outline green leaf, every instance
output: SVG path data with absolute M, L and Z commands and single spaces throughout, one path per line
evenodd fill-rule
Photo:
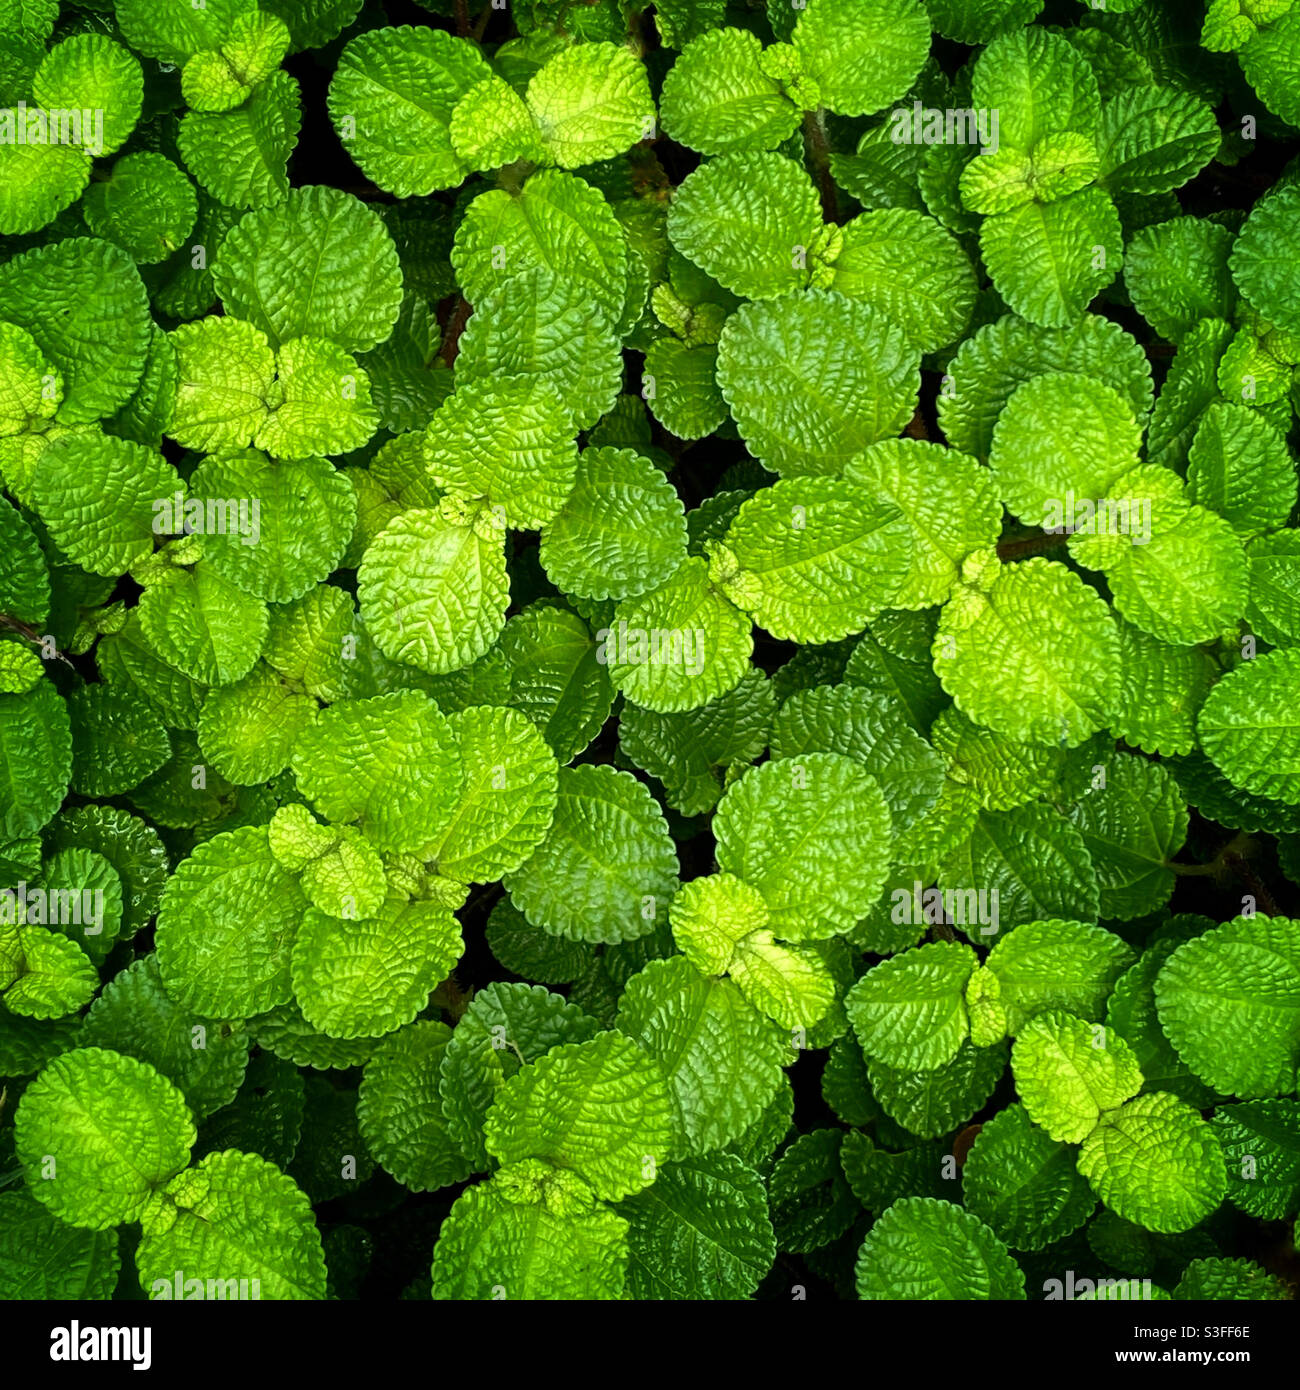
M 83 1046 L 107 1048 L 147 1063 L 179 1088 L 196 1118 L 201 1119 L 233 1101 L 243 1079 L 251 1040 L 242 1021 L 223 1022 L 200 1017 L 177 1005 L 165 991 L 156 957 L 151 953 L 120 972 L 106 987 L 89 1012 L 80 1040 Z
M 1119 392 L 1138 421 L 1144 421 L 1152 405 L 1151 368 L 1144 351 L 1133 336 L 1108 319 L 1087 313 L 1065 328 L 1042 328 L 1010 314 L 977 329 L 959 348 L 952 361 L 938 397 L 939 419 L 950 447 L 983 460 L 989 459 L 995 427 L 1014 391 L 1027 380 L 1044 374 L 1065 373 L 1083 374 Z
M 262 661 L 239 681 L 210 691 L 205 700 L 198 721 L 198 739 L 202 753 L 218 774 L 236 785 L 251 786 L 275 777 L 289 765 L 298 736 L 316 718 L 317 704 L 309 695 L 296 693 L 286 680 Z
M 1229 628 L 1245 606 L 1247 582 L 1245 555 L 1229 523 L 1209 510 L 1190 503 L 1176 473 L 1147 464 L 1124 475 L 1115 483 L 1109 511 L 1083 523 L 1070 538 L 1070 552 L 1082 566 L 1105 572 L 1116 610 L 1131 622 L 1170 644 L 1187 645 L 1208 641 Z
M 437 984 L 448 975 L 464 950 L 459 924 L 448 909 L 434 901 L 406 902 L 390 895 L 375 915 L 363 920 L 344 920 L 313 908 L 308 909 L 293 941 L 291 969 L 293 993 L 307 1021 L 322 1032 L 344 1039 L 382 1035 L 411 1022 L 424 1007 Z
M 1293 333 L 1300 330 L 1300 296 L 1291 273 L 1300 240 L 1300 189 L 1284 183 L 1258 201 L 1251 210 L 1233 246 L 1230 262 L 1232 277 L 1242 296 L 1251 307 L 1277 327 Z
M 170 336 L 176 355 L 177 378 L 170 432 L 177 441 L 197 450 L 244 449 L 266 422 L 276 362 L 262 331 L 236 318 L 212 316 L 179 326 Z M 179 520 L 172 521 L 178 531 Z
M 964 998 L 966 984 L 978 962 L 971 947 L 956 942 L 935 942 L 890 958 L 869 969 L 851 989 L 845 1001 L 846 1010 L 866 1057 L 899 1071 L 932 1071 L 952 1060 L 967 1037 L 969 1028 Z
M 367 1146 L 385 1170 L 412 1191 L 429 1191 L 458 1182 L 469 1176 L 470 1165 L 452 1138 L 441 1111 L 438 1092 L 439 1070 L 453 1033 L 441 1022 L 422 1020 L 408 1025 L 381 1044 L 367 1061 L 358 1092 L 357 1119 Z
M 1102 181 L 1112 193 L 1148 195 L 1167 193 L 1189 182 L 1218 152 L 1222 138 L 1211 107 L 1188 92 L 1173 87 L 1147 86 L 1130 88 L 1103 103 L 1097 144 L 1102 163 Z
M 876 310 L 831 290 L 812 290 L 804 294 L 741 306 L 726 322 L 718 348 L 717 381 L 750 452 L 768 468 L 784 475 L 839 475 L 853 456 L 878 440 L 897 434 L 913 413 L 918 389 L 918 355 L 901 331 Z
M 562 168 L 573 169 L 624 153 L 629 147 L 652 134 L 655 112 L 644 65 L 624 45 L 611 43 L 580 43 L 559 52 L 541 67 L 528 84 L 525 103 L 550 158 Z
M 708 30 L 685 46 L 665 79 L 660 100 L 660 115 L 666 133 L 674 140 L 709 156 L 735 151 L 772 149 L 790 136 L 799 124 L 799 110 L 786 94 L 781 83 L 765 73 L 761 64 L 762 46 L 757 36 L 741 28 L 721 28 Z
M 1219 672 L 1211 654 L 1201 647 L 1177 647 L 1168 645 L 1119 617 L 1116 623 L 1120 644 L 1120 687 L 1108 727 L 1131 745 L 1149 753 L 1186 754 L 1196 746 L 1195 719 Z
M 1040 1250 L 1078 1229 L 1093 1214 L 1096 1198 L 1076 1168 L 1074 1151 L 1033 1124 L 1023 1105 L 1011 1105 L 983 1124 L 961 1172 L 963 1203 L 1013 1249 Z
M 1300 1100 L 1265 1100 L 1218 1107 L 1212 1120 L 1225 1156 L 1229 1199 L 1243 1211 L 1265 1220 L 1278 1220 L 1295 1213 L 1300 1204 Z
M 21 512 L 6 499 L 0 507 L 0 543 L 4 548 L 6 563 L 0 578 L 0 610 L 21 622 L 39 626 L 47 620 L 50 606 L 50 580 L 45 558 L 34 533 Z
M 574 488 L 577 463 L 574 422 L 557 389 L 545 379 L 517 376 L 466 382 L 445 400 L 430 422 L 424 438 L 423 455 L 430 478 L 450 495 L 470 501 L 485 499 L 505 526 L 536 530 L 552 520 Z
M 924 352 L 933 352 L 956 340 L 967 326 L 976 302 L 977 281 L 968 257 L 954 236 L 933 218 L 908 208 L 886 208 L 864 213 L 843 226 L 842 245 L 835 260 L 831 288 L 881 311 L 904 331 L 913 345 Z
M 92 182 L 83 201 L 83 215 L 92 233 L 122 247 L 137 264 L 159 263 L 181 247 L 194 226 L 198 211 L 197 197 L 188 177 L 169 159 L 160 154 L 146 151 L 124 156 L 114 164 L 106 179 Z
M 112 1297 L 120 1272 L 117 1231 L 85 1231 L 59 1220 L 25 1192 L 13 1191 L 0 1194 L 0 1298 L 10 1300 L 107 1300 Z
M 771 749 L 773 759 L 799 758 L 809 752 L 841 754 L 859 761 L 884 792 L 894 830 L 901 831 L 915 824 L 935 803 L 944 785 L 944 761 L 908 724 L 898 709 L 867 690 L 846 686 L 818 686 L 791 696 L 782 706 L 772 724 Z
M 1202 706 L 1197 726 L 1202 747 L 1211 760 L 1237 786 L 1249 792 L 1291 804 L 1300 803 L 1300 718 L 1292 695 L 1300 669 L 1300 650 L 1270 652 L 1242 664 L 1219 681 Z
M 255 0 L 207 0 L 203 8 L 195 10 L 187 0 L 121 0 L 115 7 L 117 20 L 128 43 L 139 52 L 162 63 L 181 65 L 198 50 L 218 48 L 231 30 L 236 20 L 255 11 Z
M 402 691 L 365 700 L 349 701 L 329 707 L 299 738 L 293 762 L 300 790 L 328 820 L 357 823 L 379 849 L 392 852 L 418 852 L 435 839 L 451 819 L 459 792 L 462 761 L 453 728 L 428 697 L 416 691 Z
M 751 1298 L 776 1256 L 776 1245 L 763 1184 L 757 1173 L 731 1154 L 720 1153 L 706 1158 L 690 1159 L 664 1166 L 652 1186 L 621 1203 L 618 1212 L 629 1222 L 628 1296 L 637 1299 L 707 1300 Z
M 140 1284 L 157 1299 L 166 1288 L 172 1298 L 177 1269 L 211 1287 L 213 1281 L 223 1281 L 228 1294 L 231 1280 L 255 1281 L 261 1298 L 319 1300 L 326 1296 L 326 1265 L 319 1232 L 307 1195 L 275 1165 L 254 1154 L 230 1151 L 210 1154 L 170 1181 L 160 1198 L 170 1209 L 144 1222 L 144 1234 L 136 1253 Z
M 999 987 L 998 998 L 1006 1016 L 1006 1031 L 1015 1036 L 1036 1015 L 1050 1011 L 1062 1011 L 1084 1020 L 1095 1021 L 1106 1017 L 1106 1002 L 1120 977 L 1136 959 L 1133 949 L 1117 936 L 1101 927 L 1083 922 L 1050 919 L 1023 924 L 997 942 L 987 958 L 986 968 L 995 976 Z
M 63 814 L 51 825 L 47 834 L 47 852 L 55 852 L 79 847 L 102 856 L 112 865 L 120 878 L 125 897 L 122 933 L 129 936 L 143 926 L 156 910 L 168 878 L 168 857 L 158 833 L 142 820 L 121 809 L 105 806 L 85 806 Z
M 760 1118 L 782 1083 L 782 1067 L 794 1059 L 787 1032 L 760 1015 L 745 999 L 735 983 L 702 976 L 683 955 L 652 962 L 628 981 L 620 1000 L 616 1026 L 658 1061 L 669 1084 L 680 1149 L 693 1156 L 710 1153 L 735 1141 Z
M 604 663 L 600 659 L 600 647 L 581 618 L 567 610 L 545 606 L 532 606 L 508 622 L 501 636 L 501 648 L 509 661 L 511 676 L 510 703 L 534 721 L 562 765 L 569 762 L 592 741 L 607 719 L 614 697 Z
M 908 1197 L 894 1203 L 879 1218 L 865 1239 L 857 1260 L 855 1273 L 858 1298 L 872 1300 L 1024 1300 L 1025 1276 L 997 1235 L 974 1214 L 950 1203 L 932 1198 Z
M 893 608 L 918 609 L 946 601 L 960 576 L 962 563 L 970 553 L 993 546 L 1001 533 L 1002 510 L 994 483 L 976 461 L 952 448 L 913 439 L 881 440 L 850 461 L 845 472 L 846 480 L 866 487 L 877 499 L 891 503 L 903 513 L 912 537 L 910 569 L 890 603 Z
M 1226 1179 L 1221 1150 L 1214 1129 L 1193 1109 L 1166 1092 L 1139 1096 L 1103 1117 L 1082 1145 L 1077 1165 L 1104 1204 L 1119 1215 L 1156 1232 L 1178 1232 L 1188 1230 L 1213 1212 L 1225 1195 Z
M 993 40 L 980 55 L 975 65 L 972 82 L 972 106 L 999 111 L 999 144 L 1021 150 L 1029 150 L 1045 136 L 1065 132 L 1094 132 L 1101 114 L 1098 83 L 1087 61 L 1061 34 L 1037 27 L 1027 27 Z
M 552 385 L 580 429 L 588 429 L 614 407 L 622 377 L 622 361 L 612 319 L 599 309 L 594 312 L 590 285 L 540 265 L 503 280 L 479 299 L 459 344 L 456 366 L 458 385 L 519 376 Z
M 947 1134 L 971 1119 L 988 1101 L 1007 1067 L 1008 1049 L 1000 1040 L 989 1046 L 976 1046 L 966 1040 L 951 1059 L 934 1070 L 898 1071 L 873 1058 L 867 1064 L 872 1093 L 886 1115 L 910 1132 L 929 1139 Z
M 1221 926 L 1181 945 L 1165 964 L 1156 981 L 1155 996 L 1160 1023 L 1181 1057 L 1203 1081 L 1225 1094 L 1248 1098 L 1284 1095 L 1294 1091 L 1300 1057 L 1300 925 L 1288 918 L 1242 918 Z
M 278 381 L 269 395 L 270 412 L 252 441 L 272 455 L 300 460 L 314 454 L 341 454 L 363 447 L 374 433 L 379 420 L 373 408 L 369 377 L 350 354 L 325 340 L 303 337 L 283 344 L 277 358 Z
M 49 855 L 41 869 L 41 886 L 47 895 L 47 907 L 59 902 L 59 912 L 50 914 L 49 923 L 82 948 L 96 966 L 101 965 L 111 952 L 123 926 L 123 885 L 118 872 L 105 856 L 81 848 L 71 848 Z M 65 908 L 69 898 L 53 895 L 72 893 L 70 914 Z
M 776 638 L 816 643 L 833 641 L 860 630 L 895 600 L 912 560 L 911 528 L 902 512 L 889 501 L 878 500 L 862 486 L 831 478 L 785 479 L 754 494 L 740 509 L 721 543 L 711 550 L 710 574 L 718 588 Z
M 433 674 L 461 669 L 486 653 L 501 631 L 510 594 L 500 533 L 483 514 L 468 524 L 449 506 L 437 509 L 414 509 L 401 513 L 370 543 L 358 573 L 358 593 L 364 619 L 379 648 L 391 659 Z
M 165 763 L 171 752 L 167 731 L 154 710 L 101 683 L 77 688 L 68 700 L 73 742 L 73 789 L 82 795 L 93 797 L 115 795 L 132 789 Z
M 1169 865 L 1187 838 L 1187 808 L 1173 777 L 1157 764 L 1139 758 L 1115 754 L 1103 766 L 1104 784 L 1094 787 L 1070 810 L 1070 817 L 1086 843 L 1101 889 L 1101 917 L 1130 920 L 1161 908 L 1173 893 L 1176 877 Z
M 436 861 L 438 872 L 459 882 L 489 883 L 519 868 L 549 831 L 557 803 L 557 761 L 538 730 L 523 713 L 505 708 L 471 707 L 448 718 L 462 756 L 463 780 L 454 812 L 436 848 L 428 845 L 424 852 Z
M 607 1208 L 570 1190 L 579 1179 L 545 1182 L 529 1173 L 528 1192 L 540 1194 L 531 1200 L 514 1200 L 503 1195 L 501 1178 L 471 1188 L 460 1196 L 442 1225 L 433 1251 L 432 1290 L 434 1300 L 613 1300 L 623 1298 L 627 1261 L 627 1222 Z
M 290 30 L 278 17 L 259 13 L 238 16 L 218 49 L 203 49 L 187 60 L 182 75 L 182 94 L 192 110 L 223 111 L 241 105 L 256 87 L 275 72 L 284 58 L 291 42 Z
M 14 115 L 6 112 L 9 136 L 0 148 L 0 230 L 8 237 L 36 232 L 45 227 L 70 206 L 86 186 L 90 170 L 90 159 L 86 150 L 71 144 L 13 144 Z M 24 112 L 18 119 L 26 122 L 29 118 Z
M 158 582 L 147 588 L 139 604 L 141 631 L 153 651 L 195 681 L 205 685 L 222 685 L 241 679 L 253 668 L 265 643 L 269 620 L 265 604 L 233 585 L 214 568 L 201 562 L 192 572 L 181 568 L 168 570 Z
M 1039 557 L 1004 566 L 976 557 L 968 560 L 962 583 L 943 610 L 934 647 L 934 669 L 959 709 L 974 721 L 1014 739 L 1046 745 L 1076 746 L 1108 722 L 1118 682 L 1118 637 L 1109 608 L 1096 593 L 1063 566 Z
M 68 791 L 72 767 L 72 742 L 68 708 L 51 684 L 43 681 L 24 694 L 0 694 L 0 806 L 0 833 L 12 838 L 36 834 L 53 818 Z
M 572 940 L 615 943 L 648 935 L 664 917 L 676 884 L 676 855 L 668 827 L 648 788 L 629 774 L 605 765 L 560 769 L 555 814 L 543 840 L 519 869 L 505 875 L 505 886 L 530 922 Z
M 890 811 L 878 784 L 854 759 L 831 753 L 811 753 L 751 768 L 722 798 L 713 826 L 719 869 L 737 876 L 760 891 L 770 911 L 772 932 L 789 941 L 813 940 L 848 930 L 859 920 L 863 904 L 875 901 L 884 885 L 889 856 Z
M 321 185 L 292 190 L 283 204 L 247 213 L 226 236 L 213 267 L 214 282 L 228 314 L 246 320 L 267 334 L 273 347 L 299 336 L 326 338 L 348 352 L 366 352 L 387 337 L 400 311 L 402 277 L 395 246 L 381 218 L 353 195 Z
M 181 118 L 177 134 L 177 147 L 195 181 L 215 200 L 229 209 L 263 208 L 284 203 L 291 193 L 286 165 L 297 143 L 301 125 L 300 91 L 297 80 L 287 72 L 275 71 L 240 107 L 219 112 L 189 111 Z
M 630 449 L 588 448 L 579 457 L 576 484 L 542 533 L 540 557 L 549 579 L 565 592 L 597 599 L 634 597 L 669 580 L 686 556 L 686 528 L 683 507 L 676 491 L 654 463 Z
M 337 567 L 356 518 L 355 498 L 346 476 L 323 458 L 271 459 L 254 451 L 205 459 L 189 478 L 188 495 L 204 504 L 204 561 L 245 592 L 274 603 L 284 603 L 301 597 Z M 257 506 L 239 507 L 238 524 L 234 524 L 229 499 L 257 499 Z M 215 515 L 217 528 L 207 526 L 207 517 Z
M 135 1059 L 98 1048 L 80 1048 L 52 1060 L 24 1092 L 14 1118 L 14 1144 L 31 1192 L 53 1215 L 75 1226 L 101 1231 L 148 1215 L 160 1203 L 155 1191 L 187 1163 L 195 1135 L 194 1122 L 180 1091 L 151 1067 Z
M 1028 1116 L 1052 1138 L 1072 1143 L 1087 1139 L 1099 1122 L 1107 1124 L 1106 1115 L 1138 1092 L 1143 1079 L 1133 1053 L 1123 1038 L 1112 1030 L 1059 1011 L 1039 1012 L 1020 1029 L 1013 1048 L 1012 1065 L 1017 1089 Z
M 674 247 L 734 294 L 748 299 L 768 299 L 813 285 L 829 286 L 836 239 L 834 229 L 824 227 L 817 194 L 807 173 L 798 163 L 780 154 L 752 152 L 721 155 L 700 165 L 676 188 L 668 216 L 668 231 Z
M 56 930 L 40 925 L 0 926 L 0 977 L 8 981 L 4 994 L 4 1006 L 13 1014 L 38 1020 L 57 1019 L 79 1011 L 89 1002 L 98 984 L 98 977 L 93 964 L 79 944 Z M 0 902 L 0 923 L 14 915 L 12 890 L 8 890 Z
M 168 499 L 182 486 L 178 473 L 157 451 L 123 439 L 89 432 L 69 434 L 47 446 L 40 458 L 34 481 L 35 505 L 62 551 L 91 572 L 116 577 L 153 553 L 158 499 Z
M 847 3 L 834 3 L 830 0 L 810 0 L 795 24 L 792 42 L 800 60 L 803 79 L 815 85 L 824 106 L 842 116 L 862 116 L 877 112 L 906 93 L 925 61 L 930 45 L 930 21 L 921 0 L 851 0 Z
M 628 251 L 623 229 L 603 194 L 579 176 L 545 168 L 532 175 L 516 194 L 498 188 L 481 194 L 469 205 L 456 231 L 451 258 L 458 282 L 469 301 L 476 305 L 504 280 L 537 267 L 583 286 L 612 321 L 620 316 L 627 291 Z
M 1231 318 L 1237 295 L 1227 266 L 1234 239 L 1228 227 L 1188 215 L 1140 229 L 1130 240 L 1126 248 L 1124 280 L 1133 304 L 1158 334 L 1178 344 L 1203 318 Z
M 670 1156 L 674 1142 L 673 1114 L 668 1088 L 658 1065 L 629 1038 L 611 1031 L 585 1042 L 561 1044 L 505 1082 L 488 1113 L 485 1134 L 487 1152 L 504 1164 L 537 1157 L 584 1179 L 600 1199 L 619 1200 L 653 1183 L 659 1165 Z
M 685 559 L 662 586 L 618 604 L 612 625 L 597 630 L 596 662 L 609 667 L 610 678 L 631 702 L 663 714 L 699 708 L 736 687 L 748 669 L 754 643 L 750 619 L 721 592 L 706 561 L 694 557 Z
M 57 418 L 65 425 L 84 424 L 112 414 L 131 397 L 144 367 L 153 329 L 143 283 L 125 251 L 96 238 L 74 238 L 16 255 L 0 267 L 0 318 L 27 330 L 42 354 L 62 374 L 64 394 Z
M 480 80 L 457 101 L 449 125 L 451 144 L 457 156 L 468 168 L 486 170 L 511 165 L 526 160 L 533 162 L 547 160 L 547 151 L 523 97 L 505 80 L 493 73 Z
M 1174 1299 L 1201 1301 L 1291 1301 L 1292 1287 L 1281 1277 L 1269 1273 L 1261 1266 L 1245 1259 L 1198 1259 L 1188 1265 L 1173 1293 Z
M 1087 187 L 1049 204 L 1032 203 L 985 218 L 980 231 L 980 250 L 993 283 L 1012 310 L 1033 323 L 1054 327 L 1066 326 L 1082 314 L 1092 299 L 1113 280 L 1122 260 L 1123 240 L 1119 215 L 1111 199 L 1100 188 Z
M 328 112 L 340 139 L 361 170 L 380 188 L 400 198 L 419 196 L 460 184 L 468 170 L 454 151 L 449 127 L 456 102 L 491 72 L 476 44 L 436 29 L 397 26 L 375 29 L 357 35 L 343 48 L 328 94 Z
M 265 826 L 249 826 L 222 833 L 199 845 L 168 880 L 157 915 L 156 948 L 163 986 L 176 1004 L 207 1018 L 245 1018 L 288 1001 L 291 996 L 290 953 L 307 902 L 295 878 L 280 867 L 270 849 Z
M 1258 412 L 1244 406 L 1215 402 L 1202 416 L 1190 449 L 1187 477 L 1189 499 L 1216 512 L 1227 520 L 1243 539 L 1285 526 L 1297 499 L 1296 467 L 1282 433 Z
M 140 117 L 144 83 L 140 64 L 132 53 L 102 33 L 89 32 L 71 35 L 48 49 L 32 79 L 33 104 L 47 110 L 89 110 L 103 113 L 103 135 L 92 152 L 98 157 L 115 153 L 127 139 Z M 83 130 L 83 143 L 91 144 Z
M 1051 373 L 1030 379 L 1013 392 L 1000 416 L 992 437 L 990 461 L 999 494 L 1011 512 L 1029 524 L 1061 530 L 1064 513 L 1072 497 L 1093 502 L 1107 497 L 1110 485 L 1137 466 L 1141 432 L 1128 404 L 1113 387 L 1078 373 Z
M 663 337 L 651 344 L 646 352 L 643 389 L 656 417 L 670 433 L 687 440 L 701 438 L 719 428 L 727 418 L 727 409 L 716 382 L 717 348 L 709 344 L 691 346 L 673 337 Z

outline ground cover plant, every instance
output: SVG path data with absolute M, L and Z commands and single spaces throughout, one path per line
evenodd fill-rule
M 1300 535 L 1293 438 L 1300 399 L 1300 4 L 1259 0 L 879 0 L 443 3 L 362 0 L 0 0 L 0 1295 L 7 1298 L 588 1299 L 1292 1299 L 1300 1165 Z

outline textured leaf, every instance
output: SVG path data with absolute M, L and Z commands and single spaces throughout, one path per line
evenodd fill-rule
M 1290 332 L 1300 331 L 1300 296 L 1291 273 L 1300 239 L 1300 190 L 1288 185 L 1282 185 L 1257 202 L 1250 212 L 1232 249 L 1230 267 L 1234 282 L 1248 304 L 1275 325 Z
M 1014 1036 L 1036 1015 L 1049 1011 L 1063 1011 L 1083 1020 L 1096 1021 L 1105 1017 L 1106 1000 L 1123 972 L 1135 961 L 1134 951 L 1121 938 L 1093 924 L 1052 919 L 1026 923 L 998 941 L 987 958 L 986 967 L 998 979 L 998 998 L 1006 1017 L 1006 1030 Z
M 954 942 L 934 942 L 883 961 L 862 976 L 846 998 L 846 1010 L 865 1055 L 899 1071 L 934 1070 L 952 1059 L 967 1036 L 969 1027 L 964 998 L 966 984 L 978 961 L 970 947 Z
M 1212 1120 L 1226 1159 L 1229 1199 L 1240 1209 L 1263 1219 L 1280 1219 L 1294 1213 L 1300 1204 L 1300 1102 L 1293 1100 L 1266 1100 L 1218 1107 Z
M 714 824 L 718 867 L 759 889 L 771 913 L 771 927 L 775 934 L 792 941 L 812 940 L 850 929 L 861 915 L 862 904 L 874 902 L 883 888 L 888 861 L 890 811 L 878 784 L 854 759 L 831 753 L 810 753 L 752 768 L 722 797 Z
M 1220 680 L 1203 704 L 1196 727 L 1204 752 L 1233 783 L 1251 793 L 1292 804 L 1300 803 L 1300 716 L 1293 695 L 1300 672 L 1300 651 L 1290 650 L 1269 653 L 1241 665 Z
M 160 581 L 146 589 L 139 606 L 141 629 L 150 647 L 191 679 L 203 685 L 222 685 L 241 679 L 254 667 L 266 639 L 269 620 L 265 604 L 243 592 L 210 566 L 200 563 L 194 570 L 169 569 Z
M 718 383 L 750 452 L 766 467 L 784 475 L 838 475 L 852 456 L 876 441 L 896 434 L 911 416 L 918 388 L 918 356 L 901 331 L 874 309 L 830 290 L 812 290 L 805 294 L 743 306 L 728 319 L 719 344 Z M 871 344 L 869 354 L 857 346 Z
M 1079 1155 L 1078 1166 L 1104 1204 L 1121 1216 L 1157 1232 L 1186 1231 L 1210 1214 L 1224 1198 L 1226 1181 L 1221 1151 L 1214 1130 L 1197 1112 L 1166 1092 L 1140 1096 L 1106 1115 L 1086 1139 Z
M 772 149 L 793 133 L 799 123 L 799 112 L 778 81 L 766 74 L 761 65 L 762 45 L 755 35 L 741 28 L 711 29 L 686 45 L 664 81 L 659 110 L 665 131 L 678 142 L 709 156 L 737 150 Z
M 98 1231 L 141 1218 L 158 1201 L 154 1191 L 186 1164 L 195 1136 L 193 1120 L 180 1091 L 147 1064 L 117 1053 L 87 1046 L 53 1059 L 25 1090 L 13 1122 L 16 1154 L 27 1174 L 29 1190 L 53 1215 L 73 1225 Z
M 1029 1117 L 1054 1139 L 1074 1143 L 1087 1138 L 1101 1119 L 1139 1091 L 1143 1079 L 1133 1053 L 1121 1036 L 1099 1024 L 1092 1024 L 1064 1012 L 1050 1011 L 1037 1014 L 1018 1032 L 1011 1060 L 1018 1093 Z
M 855 1267 L 858 1297 L 870 1300 L 1024 1300 L 1024 1275 L 994 1232 L 972 1213 L 950 1203 L 931 1198 L 907 1197 L 891 1205 L 874 1224 L 862 1247 Z
M 828 0 L 811 0 L 799 15 L 792 38 L 806 78 L 814 83 L 825 107 L 843 116 L 871 115 L 907 92 L 926 58 L 930 42 L 930 24 L 924 5 L 917 0 L 852 0 L 848 3 L 832 3 Z
M 1295 464 L 1282 434 L 1257 411 L 1230 403 L 1214 403 L 1201 418 L 1189 452 L 1187 479 L 1190 500 L 1211 509 L 1227 520 L 1242 537 L 1284 526 L 1296 502 L 1297 486 Z
M 42 1300 L 107 1300 L 112 1296 L 120 1271 L 117 1231 L 85 1231 L 61 1221 L 24 1192 L 14 1191 L 0 1195 L 0 1296 L 7 1301 L 23 1299 Z
M 0 788 L 3 792 L 0 829 L 7 838 L 35 834 L 53 818 L 68 791 L 72 768 L 72 742 L 68 709 L 52 685 L 43 681 L 25 694 L 0 694 Z
M 676 853 L 665 822 L 647 787 L 628 774 L 605 765 L 560 769 L 555 815 L 543 840 L 524 863 L 504 880 L 512 899 L 531 922 L 568 939 L 615 943 L 647 935 L 664 919 L 676 882 Z
M 621 154 L 653 131 L 654 108 L 644 67 L 625 46 L 609 43 L 586 43 L 567 48 L 545 63 L 528 84 L 526 103 L 542 141 L 554 162 L 568 170 Z
M 255 89 L 246 102 L 234 109 L 217 112 L 189 111 L 181 119 L 177 135 L 177 146 L 192 176 L 213 199 L 231 209 L 262 208 L 284 203 L 290 192 L 287 165 L 298 139 L 301 124 L 300 89 L 294 76 L 279 70 Z

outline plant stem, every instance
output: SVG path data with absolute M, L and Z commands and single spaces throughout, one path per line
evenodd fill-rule
M 829 222 L 836 222 L 839 216 L 838 195 L 830 170 L 830 148 L 826 132 L 823 113 L 819 111 L 806 111 L 803 116 L 803 130 L 806 154 L 815 176 L 820 192 L 823 217 Z

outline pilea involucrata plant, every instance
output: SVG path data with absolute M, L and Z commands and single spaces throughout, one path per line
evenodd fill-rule
M 7 1298 L 958 1299 L 1294 1297 L 1300 1174 L 1300 559 L 1293 415 L 1300 406 L 1300 5 L 1287 0 L 766 0 L 593 0 L 392 0 L 0 0 L 0 1295 Z

